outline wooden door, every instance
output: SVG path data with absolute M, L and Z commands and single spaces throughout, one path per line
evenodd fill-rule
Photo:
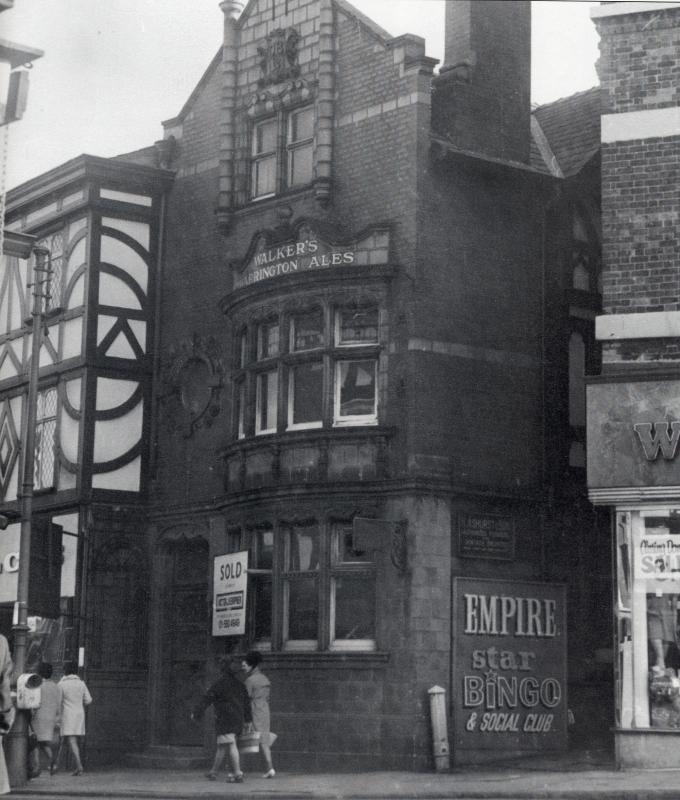
M 166 617 L 166 640 L 170 657 L 166 699 L 168 712 L 168 743 L 173 745 L 198 746 L 203 744 L 204 723 L 191 721 L 190 714 L 205 689 L 205 669 L 209 631 L 208 572 L 208 554 L 207 543 L 201 540 L 179 542 L 174 549 L 172 561 L 172 580 Z

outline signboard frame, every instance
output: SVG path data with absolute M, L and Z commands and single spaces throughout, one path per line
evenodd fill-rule
M 522 753 L 563 751 L 568 747 L 567 646 L 566 588 L 564 584 L 465 577 L 453 577 L 453 590 L 451 703 L 453 752 L 461 754 L 460 763 L 467 757 L 481 761 L 485 750 L 491 758 L 500 751 Z M 486 598 L 486 609 L 482 609 L 483 602 L 479 599 L 479 608 L 471 613 L 469 598 Z M 489 603 L 493 603 L 496 610 L 492 615 Z M 517 613 L 514 617 L 508 612 L 514 608 Z
M 465 511 L 460 511 L 457 515 L 457 553 L 460 558 L 478 558 L 492 560 L 512 561 L 515 557 L 516 529 L 514 516 L 508 514 L 492 513 L 481 513 Z M 492 531 L 490 525 L 481 525 L 473 527 L 470 521 L 474 519 L 483 522 L 508 522 L 509 538 L 507 543 L 500 543 L 506 547 L 490 543 L 489 535 Z M 473 534 L 479 537 L 486 537 L 486 541 L 472 542 Z M 470 532 L 470 542 L 465 538 L 468 531 Z
M 247 604 L 248 572 L 249 551 L 241 551 L 233 553 L 223 554 L 214 557 L 213 578 L 212 637 L 245 635 Z

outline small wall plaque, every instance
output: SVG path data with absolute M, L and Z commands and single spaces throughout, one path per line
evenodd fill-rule
M 460 512 L 458 516 L 458 557 L 509 560 L 513 560 L 515 551 L 515 538 L 514 519 L 510 516 L 494 514 L 483 514 Z

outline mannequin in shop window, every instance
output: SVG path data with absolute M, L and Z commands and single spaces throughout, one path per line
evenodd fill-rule
M 667 659 L 671 644 L 677 644 L 677 603 L 678 595 L 659 592 L 647 594 L 647 617 L 648 639 L 653 660 L 651 671 L 654 676 L 660 676 L 664 674 L 667 667 Z M 660 557 L 654 561 L 655 571 L 658 574 L 664 573 L 666 568 L 664 559 Z

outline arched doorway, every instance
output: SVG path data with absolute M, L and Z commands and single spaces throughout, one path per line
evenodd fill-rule
M 205 688 L 205 671 L 209 630 L 208 566 L 208 544 L 203 538 L 181 538 L 171 541 L 166 541 L 163 548 L 161 647 L 161 707 L 159 715 L 158 740 L 164 744 L 180 746 L 198 746 L 203 744 L 203 725 L 192 721 L 190 716 L 195 703 Z

